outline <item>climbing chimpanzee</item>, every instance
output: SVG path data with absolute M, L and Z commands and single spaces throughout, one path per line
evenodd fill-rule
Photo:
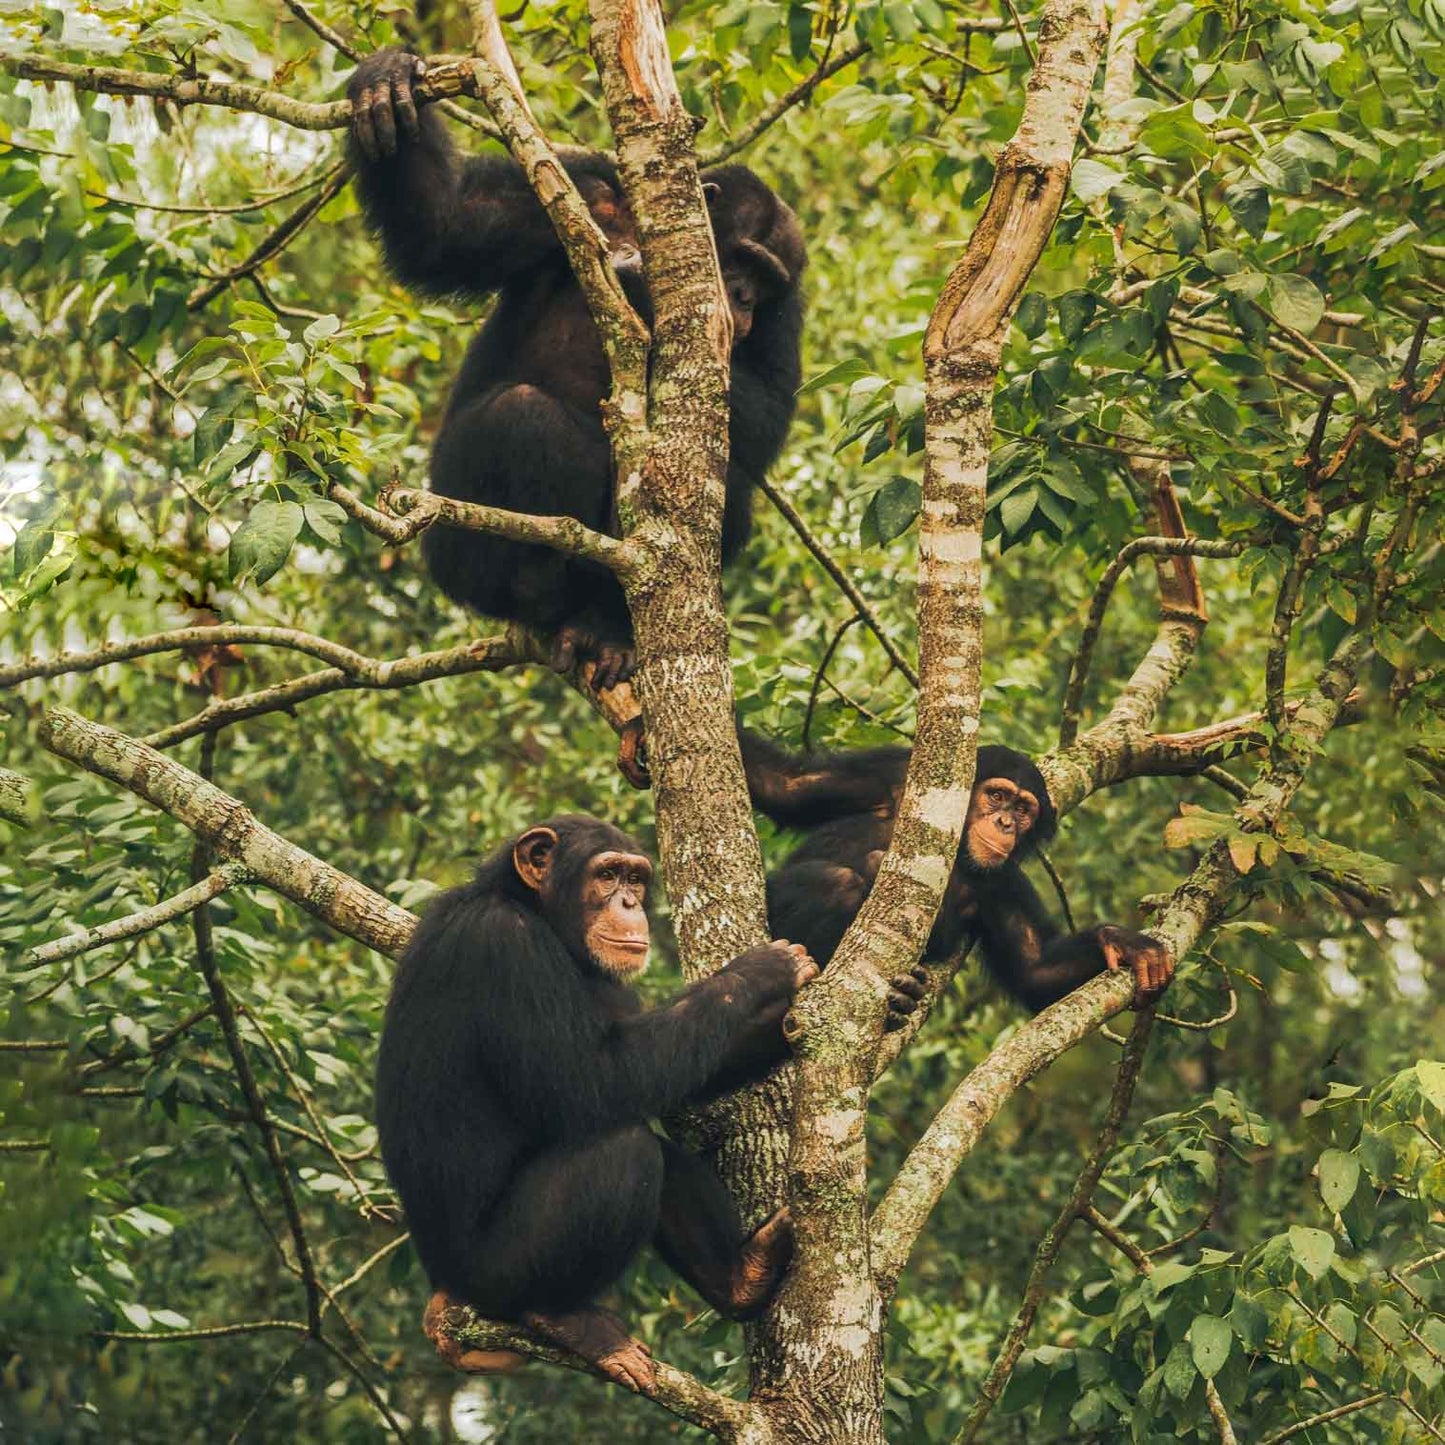
M 977 941 L 990 972 L 1013 997 L 1035 1012 L 1055 1002 L 1104 969 L 1130 968 L 1136 980 L 1136 1003 L 1158 997 L 1171 979 L 1174 965 L 1164 945 L 1152 937 L 1107 923 L 1063 936 L 1019 865 L 1054 834 L 1057 818 L 1042 775 L 1026 755 L 999 745 L 978 749 L 976 776 L 959 850 L 923 960 L 941 962 L 969 942 Z M 901 745 L 836 754 L 791 754 L 757 733 L 739 732 L 753 805 L 779 824 L 808 831 L 806 839 L 768 879 L 770 927 L 800 941 L 821 966 L 826 966 L 873 884 L 894 829 L 909 756 Z M 888 1024 L 897 1028 L 923 995 L 922 969 L 892 981 Z
M 361 61 L 347 88 L 353 105 L 352 148 L 363 207 L 397 276 L 424 295 L 501 296 L 463 363 L 433 450 L 432 489 L 449 497 L 534 514 L 570 515 L 599 531 L 618 532 L 609 447 L 599 408 L 610 382 L 600 338 L 551 222 L 516 164 L 504 156 L 458 157 L 440 117 L 415 103 L 412 89 L 425 63 L 408 52 L 388 48 Z M 729 464 L 721 541 L 724 562 L 739 553 L 750 530 L 751 490 L 781 450 L 793 412 L 800 375 L 802 236 L 792 211 L 745 166 L 731 165 L 705 173 L 704 187 L 733 319 Z M 480 612 L 553 632 L 558 640 L 553 664 L 563 670 L 588 656 L 597 660 L 593 684 L 600 689 L 625 679 L 633 669 L 631 627 L 621 588 L 607 571 L 543 547 L 453 528 L 432 527 L 423 538 L 431 573 L 446 594 Z M 613 264 L 633 305 L 651 320 L 634 223 L 612 162 L 599 154 L 573 152 L 563 162 L 611 247 Z
M 595 1299 L 649 1240 L 707 1302 L 731 1318 L 747 1318 L 764 1307 L 792 1256 L 792 1226 L 784 1209 L 745 1239 L 732 1199 L 706 1164 L 648 1128 L 648 1121 L 685 1103 L 759 1078 L 788 1054 L 781 1023 L 798 989 L 818 972 L 804 948 L 781 941 L 751 949 L 664 1006 L 645 1011 L 629 982 L 645 969 L 650 942 L 646 894 L 653 869 L 635 841 L 609 823 L 568 815 L 529 829 L 485 861 L 471 882 L 442 894 L 429 905 L 399 965 L 382 1032 L 376 1082 L 377 1125 L 385 1165 L 404 1206 L 413 1242 L 437 1294 L 426 1314 L 430 1334 L 453 1301 L 467 1302 L 490 1318 L 519 1322 L 590 1361 L 609 1378 L 641 1390 L 654 1382 L 648 1352 Z M 505 1369 L 517 1357 L 463 1349 L 442 1337 L 442 1356 L 463 1369 Z

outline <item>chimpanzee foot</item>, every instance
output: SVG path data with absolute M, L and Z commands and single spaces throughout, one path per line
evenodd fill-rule
M 644 790 L 650 787 L 651 781 L 648 767 L 645 734 L 640 715 L 624 725 L 620 734 L 617 758 L 617 767 L 624 777 L 633 787 Z
M 423 1316 L 423 1330 L 439 1356 L 449 1367 L 466 1373 L 487 1374 L 510 1373 L 528 1362 L 528 1356 L 509 1350 L 489 1350 L 465 1346 L 448 1332 L 446 1316 L 453 1310 L 460 1307 L 460 1302 L 444 1291 L 437 1291 L 431 1296 Z
M 598 1309 L 588 1309 L 557 1315 L 529 1312 L 523 1314 L 523 1323 L 537 1334 L 586 1360 L 605 1377 L 639 1393 L 650 1392 L 656 1385 L 655 1368 L 647 1346 L 629 1335 L 621 1320 L 609 1312 Z
M 779 1285 L 792 1257 L 794 1246 L 794 1232 L 789 1210 L 784 1206 L 762 1224 L 742 1246 L 731 1285 L 729 1317 L 741 1320 L 753 1319 L 767 1304 Z

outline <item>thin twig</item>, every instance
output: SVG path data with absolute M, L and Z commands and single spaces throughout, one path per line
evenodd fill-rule
M 760 488 L 792 528 L 804 545 L 838 586 L 873 633 L 892 662 L 914 687 L 918 687 L 918 674 L 915 667 L 904 657 L 887 633 L 875 610 L 846 573 L 812 532 L 794 506 L 769 478 L 760 479 Z
M 267 1110 L 240 1033 L 236 1011 L 220 973 L 214 949 L 209 906 L 203 901 L 192 917 L 197 967 L 206 985 L 244 1099 L 258 1133 L 277 1186 L 305 1290 L 307 1306 L 307 1333 L 319 1339 L 321 1332 L 321 1288 L 289 1168 Z M 216 744 L 214 732 L 203 736 L 199 776 L 211 784 Z M 197 838 L 193 853 L 192 873 L 198 883 L 206 878 L 211 852 L 203 839 Z
M 330 170 L 321 189 L 276 226 L 241 263 L 194 290 L 188 298 L 186 307 L 193 311 L 202 309 L 238 280 L 247 278 L 284 250 L 297 238 L 307 225 L 344 187 L 349 179 L 350 168 L 347 162 L 341 160 Z
M 809 76 L 762 110 L 754 119 L 724 142 L 699 156 L 698 163 L 700 167 L 711 167 L 720 164 L 748 147 L 792 109 L 807 101 L 818 87 L 840 71 L 868 54 L 871 48 L 868 42 L 860 41 L 821 63 Z
M 1118 1067 L 1110 1101 L 1093 1148 L 1064 1205 L 1040 1243 L 1018 1313 L 982 1385 L 975 1405 L 955 1438 L 955 1445 L 968 1445 L 975 1440 L 1012 1375 L 1046 1290 L 1048 1277 L 1072 1225 L 1091 1202 L 1095 1188 L 1114 1149 L 1137 1084 L 1153 1022 L 1153 1008 L 1143 1008 L 1137 1015 Z
M 196 909 L 231 888 L 248 880 L 248 871 L 239 864 L 226 864 L 181 892 L 144 910 L 32 948 L 24 956 L 26 967 L 40 966 L 62 961 L 103 946 L 149 932 Z

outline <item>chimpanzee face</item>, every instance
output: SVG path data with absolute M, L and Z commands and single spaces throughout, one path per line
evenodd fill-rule
M 747 338 L 752 328 L 754 312 L 759 300 L 760 293 L 756 279 L 745 271 L 729 269 L 724 271 L 723 278 L 733 322 L 733 345 L 735 346 Z
M 649 921 L 646 909 L 646 894 L 652 875 L 652 864 L 643 856 L 619 852 L 603 852 L 588 860 L 582 882 L 583 936 L 586 952 L 595 965 L 615 978 L 626 979 L 639 975 L 647 966 L 649 947 Z
M 986 777 L 975 784 L 965 824 L 964 846 L 968 860 L 975 868 L 986 870 L 997 868 L 1008 862 L 1038 820 L 1040 809 L 1039 799 L 1030 791 L 1008 778 Z
M 620 982 L 636 977 L 647 967 L 649 947 L 649 921 L 646 904 L 653 868 L 647 857 L 615 846 L 629 841 L 624 834 L 585 819 L 557 821 L 564 837 L 551 825 L 538 825 L 520 836 L 513 847 L 513 862 L 519 878 L 536 896 L 539 909 L 579 964 L 589 964 Z

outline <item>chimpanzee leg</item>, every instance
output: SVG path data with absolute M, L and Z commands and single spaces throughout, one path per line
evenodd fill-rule
M 761 1311 L 779 1283 L 793 1252 L 792 1224 L 785 1208 L 777 1212 L 746 1240 L 735 1206 L 728 1192 L 709 1165 L 670 1141 L 662 1140 L 665 1174 L 655 1246 L 668 1264 L 723 1316 L 747 1320 Z
M 491 1213 L 457 1279 L 445 1281 L 448 1291 L 490 1317 L 520 1321 L 545 1338 L 589 1360 L 605 1376 L 633 1390 L 649 1390 L 656 1379 L 647 1347 L 631 1338 L 622 1321 L 591 1303 L 593 1296 L 616 1279 L 639 1248 L 655 1233 L 663 1178 L 661 1143 L 647 1128 L 635 1127 L 542 1155 L 525 1165 Z M 445 1336 L 444 1312 L 453 1301 L 442 1294 L 428 1310 L 427 1332 L 444 1359 L 463 1369 L 505 1369 L 508 1359 L 462 1348 Z
M 435 444 L 431 466 L 432 488 L 442 495 L 535 515 L 573 515 L 596 530 L 608 530 L 612 508 L 610 451 L 599 421 L 575 411 L 536 386 L 518 385 L 480 395 L 450 411 Z M 457 528 L 433 527 L 424 534 L 423 546 L 432 574 L 448 596 L 485 614 L 553 630 L 587 607 L 596 608 L 627 637 L 626 610 L 618 584 L 604 568 L 570 561 L 552 549 Z
M 660 1140 L 640 1125 L 541 1155 L 525 1164 L 490 1214 L 468 1263 L 466 1280 L 455 1282 L 462 1296 L 488 1317 L 515 1321 L 531 1310 L 562 1314 L 585 1306 L 618 1276 L 656 1229 L 664 1172 Z

